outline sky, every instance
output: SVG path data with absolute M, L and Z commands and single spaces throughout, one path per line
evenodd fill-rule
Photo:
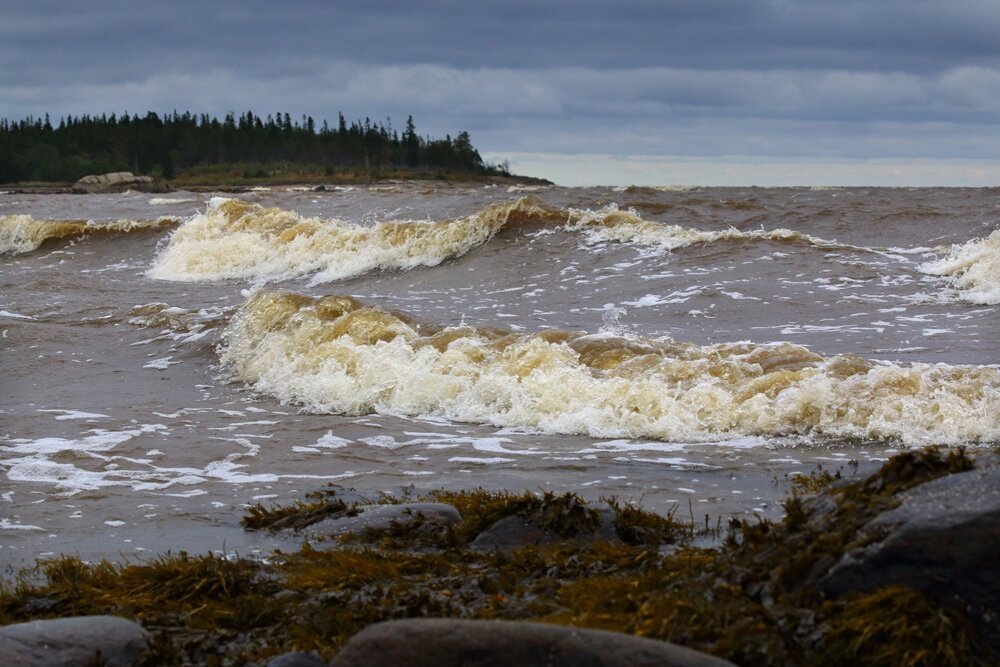
M 412 114 L 419 134 L 437 137 L 465 130 L 487 160 L 509 160 L 512 171 L 570 185 L 1000 185 L 1000 0 L 670 0 L 598 2 L 593 0 L 391 1 L 367 0 L 125 2 L 106 0 L 3 0 L 0 22 L 0 117 L 186 110 L 208 114 L 285 112 L 335 121 L 340 111 L 350 120 L 368 117 L 402 127 Z

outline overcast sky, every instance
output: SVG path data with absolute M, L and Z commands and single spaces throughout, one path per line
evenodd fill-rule
M 466 130 L 488 159 L 509 159 L 514 171 L 550 178 L 564 184 L 793 184 L 984 185 L 1000 183 L 1000 0 L 654 0 L 649 2 L 568 0 L 395 2 L 318 0 L 304 2 L 179 0 L 160 2 L 4 0 L 0 13 L 0 116 L 165 111 L 307 114 L 333 122 L 340 110 L 350 119 L 390 117 L 398 129 L 412 113 L 419 133 L 437 136 Z

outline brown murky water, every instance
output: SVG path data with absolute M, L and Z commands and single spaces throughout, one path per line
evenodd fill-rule
M 203 194 L 62 196 L 0 195 L 0 427 L 0 565 L 19 565 L 50 553 L 121 559 L 170 550 L 260 552 L 295 544 L 241 531 L 238 521 L 244 503 L 288 500 L 329 482 L 370 490 L 473 487 L 565 490 L 635 499 L 660 512 L 679 505 L 681 514 L 778 513 L 789 475 L 857 460 L 863 470 L 895 450 L 934 442 L 983 446 L 1000 441 L 1000 232 L 1000 189 L 537 189 L 409 183 L 315 192 L 278 190 L 247 193 L 228 203 Z

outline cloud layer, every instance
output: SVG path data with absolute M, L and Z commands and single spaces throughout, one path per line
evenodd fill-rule
M 128 10 L 119 2 L 101 0 L 89 3 L 11 2 L 0 25 L 0 116 L 186 109 L 207 113 L 288 111 L 333 120 L 340 109 L 349 117 L 393 118 L 397 126 L 412 113 L 421 132 L 440 134 L 471 130 L 474 142 L 488 152 L 695 156 L 705 158 L 732 156 L 867 160 L 889 158 L 1000 160 L 1000 6 L 997 2 L 885 0 L 879 2 L 696 0 L 673 2 L 510 2 L 494 3 L 298 2 L 294 7 L 254 1 L 235 3 L 161 3 Z

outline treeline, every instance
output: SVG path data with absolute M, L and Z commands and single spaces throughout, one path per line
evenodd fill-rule
M 287 112 L 263 117 L 248 111 L 237 117 L 231 113 L 223 118 L 174 112 L 162 117 L 152 111 L 142 117 L 128 114 L 60 118 L 55 125 L 48 116 L 17 121 L 0 120 L 0 182 L 37 181 L 73 181 L 87 174 L 125 171 L 171 179 L 206 165 L 272 165 L 283 162 L 319 166 L 328 173 L 345 170 L 441 170 L 505 175 L 507 168 L 485 164 L 466 131 L 440 140 L 418 135 L 411 116 L 401 133 L 391 127 L 391 122 L 356 121 L 348 125 L 342 113 L 335 128 L 325 121 L 319 126 L 308 115 L 294 121 Z M 267 176 L 262 168 L 251 175 Z

